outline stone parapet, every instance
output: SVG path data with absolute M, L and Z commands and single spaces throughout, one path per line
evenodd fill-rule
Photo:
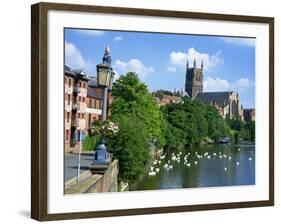
M 80 181 L 76 184 L 76 179 L 70 180 L 65 184 L 65 194 L 89 193 L 104 192 L 117 192 L 118 190 L 117 185 L 119 168 L 118 167 L 118 160 L 114 160 L 109 166 L 108 168 L 103 175 L 99 174 L 95 174 L 93 175 L 88 171 L 84 171 L 86 172 L 81 175 Z

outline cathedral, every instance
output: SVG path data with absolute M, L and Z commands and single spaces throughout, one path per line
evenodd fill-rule
M 224 118 L 232 118 L 239 117 L 243 120 L 243 110 L 239 100 L 239 94 L 233 91 L 217 92 L 203 92 L 203 60 L 199 68 L 196 65 L 196 61 L 194 58 L 193 67 L 189 68 L 188 60 L 186 67 L 186 77 L 185 90 L 189 96 L 193 100 L 199 100 L 205 103 L 210 104 L 214 106 L 218 109 L 219 114 Z

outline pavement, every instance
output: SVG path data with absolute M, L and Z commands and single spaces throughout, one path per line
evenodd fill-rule
M 64 173 L 64 182 L 65 182 L 77 176 L 78 158 L 78 154 L 74 153 L 66 153 L 64 157 L 64 168 L 65 166 Z M 90 165 L 93 163 L 94 159 L 94 153 L 92 152 L 88 152 L 90 153 L 81 153 L 81 159 L 80 174 L 85 171 L 88 170 L 89 170 Z

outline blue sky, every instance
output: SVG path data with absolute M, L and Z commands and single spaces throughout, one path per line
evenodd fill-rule
M 150 91 L 161 89 L 174 90 L 184 88 L 186 63 L 189 59 L 189 66 L 192 67 L 195 58 L 198 67 L 203 60 L 204 66 L 204 92 L 223 91 L 238 91 L 244 108 L 255 108 L 255 39 L 251 38 L 237 38 L 195 35 L 167 34 L 136 32 L 105 31 L 73 29 L 65 29 L 65 63 L 73 68 L 82 68 L 90 75 L 96 75 L 96 64 L 101 62 L 105 47 L 109 45 L 112 58 L 112 65 L 117 77 L 129 71 L 134 71 L 139 74 L 140 79 L 148 85 Z

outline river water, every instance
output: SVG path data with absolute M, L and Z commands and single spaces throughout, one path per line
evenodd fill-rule
M 147 174 L 138 181 L 130 186 L 130 191 L 145 190 L 173 189 L 182 188 L 210 187 L 219 186 L 250 185 L 255 185 L 255 144 L 246 142 L 237 145 L 231 144 L 218 144 L 206 145 L 188 148 L 178 151 L 168 152 L 163 155 L 161 160 L 159 157 L 154 159 L 154 163 L 157 159 L 157 164 L 152 163 Z

